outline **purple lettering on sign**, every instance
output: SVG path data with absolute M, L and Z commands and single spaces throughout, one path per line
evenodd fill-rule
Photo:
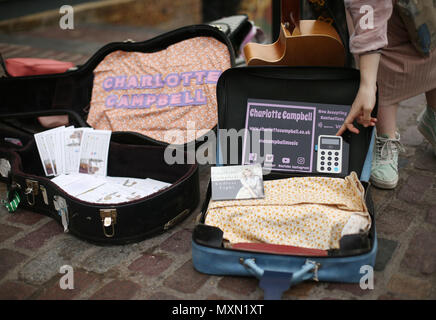
M 156 102 L 156 95 L 152 94 L 147 94 L 149 95 L 146 95 L 145 101 L 145 105 L 146 107 L 150 107 L 152 104 Z
M 206 83 L 211 84 L 216 84 L 221 74 L 221 71 L 217 70 L 213 70 L 215 71 L 209 71 L 207 75 L 206 82 Z
M 119 108 L 128 108 L 129 106 L 129 96 L 127 95 L 122 95 L 122 96 L 119 101 L 119 102 L 116 107 Z
M 127 77 L 128 76 L 119 76 L 115 77 L 115 84 L 114 89 L 117 90 L 121 90 L 125 89 L 125 81 Z
M 183 85 L 185 86 L 189 86 L 192 78 L 194 75 L 194 73 L 192 72 L 185 72 L 181 74 L 181 78 L 183 79 Z
M 151 75 L 143 75 L 142 77 L 141 75 L 141 80 L 140 85 L 141 89 L 148 88 L 152 88 L 153 86 L 152 82 L 153 78 Z
M 208 103 L 205 95 L 203 91 L 204 90 L 198 89 L 195 91 L 195 95 L 196 105 L 200 105 Z
M 106 100 L 105 104 L 107 108 L 111 108 L 115 107 L 118 99 L 118 96 L 116 95 L 109 95 L 106 99 Z
M 165 78 L 165 82 L 167 86 L 172 87 L 176 87 L 180 84 L 180 80 L 179 75 L 175 73 L 172 73 L 166 76 L 168 77 Z
M 144 103 L 144 94 L 133 94 L 131 100 L 130 108 L 140 108 Z
M 160 108 L 167 106 L 169 103 L 169 96 L 165 94 L 161 94 L 158 96 L 157 103 L 157 107 Z
M 259 135 L 263 132 L 271 132 L 271 137 L 267 140 L 260 140 L 262 144 L 271 144 L 272 151 L 269 158 L 268 167 L 278 171 L 312 172 L 313 164 L 315 124 L 316 107 L 311 106 L 287 104 L 271 101 L 257 101 L 248 99 L 245 126 L 246 130 L 243 141 L 243 164 L 250 164 L 250 145 L 247 139 L 249 132 L 258 131 Z M 292 121 L 292 125 L 288 124 Z
M 183 83 L 183 86 L 191 86 L 193 78 L 195 82 L 194 85 L 209 84 L 214 84 L 218 81 L 221 71 L 217 70 L 202 70 L 198 71 L 177 73 L 170 73 L 164 79 L 161 74 L 147 75 L 129 75 L 109 76 L 103 80 L 102 87 L 105 91 L 109 92 L 115 90 L 153 89 L 167 87 L 173 88 L 178 87 Z M 187 90 L 170 94 L 159 93 L 157 94 L 147 94 L 143 93 L 118 95 L 109 95 L 106 99 L 105 104 L 107 108 L 127 108 L 131 109 L 138 108 L 148 108 L 154 105 L 159 108 L 170 106 L 186 106 L 207 104 L 207 96 L 203 89 L 196 89 L 192 91 Z
M 164 87 L 165 84 L 164 83 L 162 80 L 162 78 L 161 74 L 157 74 L 155 75 L 154 76 L 154 84 L 153 88 L 160 88 Z
M 128 79 L 127 89 L 133 89 L 138 87 L 138 81 L 136 76 L 130 76 L 129 81 Z
M 182 94 L 180 93 L 175 93 L 170 96 L 170 105 L 173 106 L 180 106 L 182 103 Z
M 191 96 L 190 92 L 188 91 L 183 91 L 182 93 L 184 97 L 184 105 L 192 105 L 194 103 L 194 99 Z
M 197 71 L 194 73 L 196 80 L 196 84 L 199 85 L 203 84 L 203 80 L 207 73 L 207 71 Z
M 111 91 L 113 89 L 114 83 L 114 77 L 109 77 L 105 79 L 104 80 L 102 86 L 105 91 Z

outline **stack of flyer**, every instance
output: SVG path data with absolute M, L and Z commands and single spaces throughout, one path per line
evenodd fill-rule
M 79 199 L 87 202 L 103 204 L 114 204 L 132 201 L 146 197 L 170 186 L 172 184 L 148 178 L 143 179 L 124 177 L 104 177 L 78 173 L 80 174 L 59 175 L 51 180 L 67 193 Z
M 46 176 L 56 176 L 51 180 L 67 193 L 81 200 L 94 203 L 112 204 L 126 202 L 142 198 L 172 185 L 168 183 L 148 178 L 144 179 L 123 177 L 107 177 L 107 166 L 111 131 L 105 130 L 95 130 L 91 128 L 78 128 L 61 126 L 57 128 L 34 134 L 38 150 L 44 170 Z
M 107 164 L 111 131 L 105 130 L 95 130 L 91 128 L 78 128 L 61 126 L 57 128 L 38 133 L 34 135 L 38 150 L 46 176 L 57 176 L 63 174 L 84 173 L 102 176 L 106 176 Z

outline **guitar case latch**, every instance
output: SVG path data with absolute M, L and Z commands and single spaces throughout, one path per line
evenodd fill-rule
M 110 208 L 112 209 L 100 209 L 100 215 L 102 223 L 103 232 L 106 237 L 110 238 L 114 236 L 115 232 L 114 226 L 116 223 L 117 214 L 117 210 L 114 208 Z M 106 230 L 110 230 L 109 232 Z

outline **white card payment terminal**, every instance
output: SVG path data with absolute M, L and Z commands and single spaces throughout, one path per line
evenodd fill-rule
M 341 173 L 342 169 L 343 143 L 342 137 L 338 136 L 330 135 L 321 135 L 318 137 L 317 160 L 317 171 L 321 173 L 331 173 L 336 174 Z

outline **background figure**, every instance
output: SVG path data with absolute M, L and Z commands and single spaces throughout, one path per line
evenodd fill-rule
M 427 106 L 418 119 L 418 129 L 433 147 L 436 155 L 436 51 L 432 50 L 428 56 L 422 55 L 414 46 L 410 34 L 396 5 L 397 0 L 344 0 L 353 22 L 354 31 L 350 39 L 350 51 L 359 56 L 359 66 L 361 74 L 361 81 L 360 88 L 349 114 L 338 134 L 342 134 L 347 129 L 357 134 L 359 130 L 352 125 L 354 120 L 365 126 L 372 126 L 376 125 L 377 131 L 371 174 L 371 182 L 377 187 L 387 189 L 395 188 L 398 182 L 398 155 L 403 149 L 397 129 L 397 111 L 399 102 L 423 93 L 426 93 Z M 366 13 L 360 11 L 363 5 L 370 5 L 374 10 L 374 28 L 366 28 L 362 29 L 360 21 Z M 371 112 L 375 104 L 378 84 L 379 103 L 377 118 L 371 118 Z M 432 0 L 419 0 L 430 5 L 429 9 L 430 14 L 436 14 L 436 3 L 430 4 Z

